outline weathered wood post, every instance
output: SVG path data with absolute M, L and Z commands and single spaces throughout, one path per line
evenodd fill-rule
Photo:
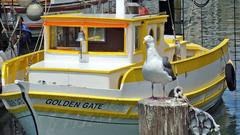
M 181 99 L 170 98 L 166 98 L 152 99 L 149 98 L 147 99 L 140 100 L 138 105 L 139 109 L 139 131 L 140 135 L 188 135 L 188 111 L 189 109 L 188 104 Z

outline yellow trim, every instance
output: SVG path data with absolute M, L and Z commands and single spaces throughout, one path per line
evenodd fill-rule
M 0 99 L 14 99 L 22 97 L 21 96 L 21 92 L 6 92 L 8 93 L 4 93 L 0 94 Z
M 107 103 L 122 104 L 133 105 L 137 105 L 137 102 L 141 99 L 139 98 L 118 98 L 94 96 L 87 95 L 75 94 L 60 93 L 54 92 L 44 92 L 30 91 L 29 94 L 30 97 L 33 98 L 50 98 L 66 100 L 80 101 L 78 100 L 85 101 L 89 101 L 96 102 Z
M 138 118 L 138 114 L 136 113 L 127 114 L 124 112 L 114 112 L 99 110 L 80 109 L 63 107 L 57 106 L 51 106 L 38 104 L 34 104 L 33 106 L 35 110 L 39 111 L 54 112 L 59 112 L 69 114 L 76 114 L 89 116 L 93 116 L 108 117 L 118 118 L 131 119 L 136 119 Z
M 148 23 L 156 23 L 156 21 L 159 22 L 166 22 L 167 20 L 168 15 L 149 15 L 137 17 L 127 18 L 115 18 L 114 16 L 110 17 L 102 17 L 104 16 L 99 17 L 86 15 L 82 14 L 83 15 L 75 14 L 63 14 L 59 15 L 46 15 L 41 17 L 46 20 L 44 21 L 46 22 L 55 20 L 66 21 L 85 21 L 83 20 L 95 21 L 113 23 L 119 22 L 126 23 L 139 21 L 150 21 Z M 151 21 L 148 20 L 153 20 Z
M 183 41 L 183 36 L 177 35 L 176 38 L 176 40 L 174 38 L 164 38 L 164 41 L 168 43 L 169 44 L 175 44 L 175 41 L 177 40 L 181 42 L 180 43 L 184 42 L 183 43 L 188 41 Z
M 97 52 L 89 51 L 89 54 L 92 55 L 112 55 L 117 56 L 115 55 L 120 56 L 127 56 L 127 53 L 125 52 Z
M 50 46 L 49 44 L 47 50 L 48 48 L 48 50 L 52 48 L 54 48 L 55 42 L 55 37 L 56 27 L 51 27 L 49 28 L 50 30 L 49 29 L 50 35 L 54 35 L 52 36 L 48 36 L 48 38 L 47 38 L 50 42 Z M 48 26 L 47 26 L 45 27 L 50 27 Z
M 50 48 L 52 43 L 51 38 L 52 36 L 49 35 L 53 33 L 50 32 L 52 32 L 49 26 L 45 26 L 44 29 L 44 34 L 45 32 L 44 36 L 48 37 L 44 40 L 47 40 L 46 44 L 47 43 L 46 47 L 48 48 L 43 48 L 46 50 Z M 44 47 L 45 47 L 45 46 L 44 45 Z
M 24 112 L 28 110 L 27 106 L 23 105 L 25 106 L 21 106 L 15 107 L 7 108 L 8 111 L 12 113 L 17 113 Z
M 140 41 L 144 41 L 144 37 L 148 34 L 147 27 L 148 29 L 147 25 L 148 26 L 145 22 L 142 26 L 142 30 L 141 37 Z M 147 60 L 146 59 L 146 44 L 143 43 L 143 42 L 139 42 L 141 43 L 141 47 L 144 53 L 143 54 L 143 61 Z
M 135 106 L 131 105 L 128 110 L 126 114 L 130 115 L 128 114 L 130 114 L 132 110 Z
M 160 45 L 160 41 L 161 41 L 161 36 L 164 36 L 164 35 L 161 35 L 161 31 L 162 31 L 161 26 L 162 24 L 157 24 L 157 28 L 156 28 L 156 42 L 157 42 L 157 46 L 159 46 Z M 159 29 L 159 33 L 158 33 L 158 29 Z M 158 38 L 160 38 L 158 39 Z M 159 36 L 159 37 L 158 37 Z
M 223 95 L 224 90 L 225 92 L 226 87 L 222 88 L 224 89 L 218 89 L 220 90 L 216 91 L 211 95 L 205 98 L 205 103 L 208 103 L 213 100 L 220 96 L 222 93 Z
M 143 54 L 143 50 L 136 50 L 134 53 L 134 55 Z
M 222 75 L 216 78 L 216 79 L 211 82 L 207 83 L 209 84 L 201 88 L 185 94 L 183 94 L 189 98 L 195 97 L 207 92 L 209 89 L 224 81 L 225 81 L 225 75 Z
M 28 68 L 29 64 L 33 64 L 40 61 L 44 59 L 44 51 L 42 50 L 43 51 L 39 51 L 28 54 L 13 58 L 13 59 L 8 60 L 4 62 L 3 61 L 2 70 L 2 84 L 3 86 L 7 84 L 14 83 L 14 82 L 16 79 L 21 80 L 23 80 L 25 76 L 27 80 L 28 78 L 29 77 L 25 75 L 26 71 Z
M 86 54 L 86 52 L 82 54 L 97 55 L 112 55 L 117 56 L 115 55 L 122 56 L 127 56 L 127 53 L 123 52 L 94 52 L 91 51 L 87 52 Z M 65 54 L 80 54 L 80 52 L 76 50 L 61 50 L 51 49 L 46 51 L 46 52 L 50 53 Z
M 226 53 L 228 52 L 228 43 L 229 39 L 224 39 L 219 45 L 212 49 L 207 52 L 206 52 L 202 54 L 197 55 L 199 56 L 195 56 L 181 60 L 173 62 L 171 62 L 171 64 L 174 68 L 174 73 L 179 75 L 187 72 L 192 71 L 207 65 L 210 64 L 219 59 Z M 190 65 L 192 66 L 189 66 Z
M 144 81 L 144 79 L 142 73 L 142 66 L 137 66 L 139 67 L 133 67 L 126 72 L 123 77 L 121 84 L 129 83 L 133 82 L 137 82 Z
M 76 50 L 58 50 L 60 49 L 56 50 L 54 49 L 50 49 L 45 52 L 49 53 L 53 53 L 64 54 L 80 54 L 80 52 Z
M 193 103 L 193 106 L 198 107 L 202 107 L 207 104 L 211 101 L 215 99 L 221 95 L 225 90 L 225 88 L 221 89 L 220 89 L 216 91 L 210 96 L 206 97 L 206 98 L 199 101 L 195 103 Z

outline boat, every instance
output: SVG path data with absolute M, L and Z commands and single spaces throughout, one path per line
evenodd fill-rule
M 11 59 L 5 62 L 2 67 L 2 78 L 3 88 L 1 92 L 0 97 L 8 111 L 14 115 L 19 121 L 28 135 L 64 135 L 68 134 L 75 135 L 90 135 L 94 134 L 115 135 L 129 134 L 134 135 L 138 135 L 138 101 L 144 98 L 149 98 L 152 94 L 151 83 L 144 80 L 142 73 L 142 66 L 146 58 L 146 46 L 143 42 L 145 35 L 152 35 L 155 40 L 156 47 L 160 56 L 168 58 L 174 73 L 177 79 L 165 85 L 165 92 L 168 93 L 177 86 L 182 86 L 185 95 L 193 106 L 206 110 L 210 109 L 219 101 L 227 86 L 232 84 L 226 82 L 231 82 L 232 74 L 225 73 L 226 65 L 229 65 L 229 60 L 228 49 L 229 39 L 225 39 L 212 49 L 205 48 L 200 45 L 183 40 L 183 36 L 164 35 L 164 25 L 169 15 L 163 14 L 125 14 L 124 0 L 118 0 L 116 4 L 116 14 L 87 14 L 79 13 L 48 15 L 42 16 L 44 29 L 44 50 L 39 51 Z M 162 84 L 155 84 L 154 94 L 159 96 L 163 95 Z M 230 80 L 226 80 L 226 75 L 230 76 Z M 181 45 L 177 46 L 176 42 Z M 178 54 L 176 50 L 180 50 Z
M 82 10 L 86 10 L 88 9 L 90 10 L 94 8 L 93 6 L 100 6 L 98 7 L 104 6 L 101 4 L 106 4 L 107 2 L 107 0 L 89 0 L 85 1 L 81 0 L 70 0 L 66 1 L 62 0 L 40 0 L 39 2 L 38 0 L 37 4 L 40 4 L 45 12 L 45 14 L 50 14 L 69 13 L 73 13 L 82 12 Z M 7 15 L 3 14 L 6 13 L 11 12 L 15 14 L 19 14 L 23 18 L 24 22 L 24 24 L 26 24 L 32 32 L 33 37 L 38 37 L 42 27 L 42 24 L 43 20 L 41 19 L 32 20 L 32 19 L 28 17 L 27 12 L 27 10 L 28 6 L 23 6 L 24 4 L 23 5 L 22 3 L 22 7 L 20 2 L 25 3 L 27 3 L 26 1 L 32 2 L 33 5 L 35 2 L 33 2 L 30 0 L 23 0 L 25 1 L 17 0 L 3 0 L 2 3 L 2 4 L 4 8 L 2 9 L 0 9 L 1 14 L 2 12 L 2 17 L 4 22 L 7 22 Z M 37 10 L 36 6 L 33 10 Z M 9 22 L 5 24 L 9 25 Z M 105 11 L 103 12 L 108 12 L 106 11 Z

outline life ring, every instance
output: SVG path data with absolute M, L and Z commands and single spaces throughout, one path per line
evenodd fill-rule
M 229 60 L 225 67 L 225 77 L 227 85 L 230 91 L 232 91 L 236 90 L 236 75 L 235 70 L 234 68 L 231 60 Z

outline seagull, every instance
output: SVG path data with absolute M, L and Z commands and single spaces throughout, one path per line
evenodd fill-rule
M 163 60 L 163 59 L 158 53 L 155 47 L 155 45 L 153 37 L 149 35 L 148 35 L 144 37 L 144 43 L 146 43 L 146 49 L 147 54 L 145 63 L 144 64 L 142 69 L 142 73 L 144 78 L 144 80 L 149 81 L 152 83 L 152 98 L 154 98 L 153 92 L 155 83 L 161 83 L 163 87 L 164 97 L 165 95 L 165 84 L 166 84 L 176 79 L 175 75 L 174 75 L 170 64 L 167 59 Z

